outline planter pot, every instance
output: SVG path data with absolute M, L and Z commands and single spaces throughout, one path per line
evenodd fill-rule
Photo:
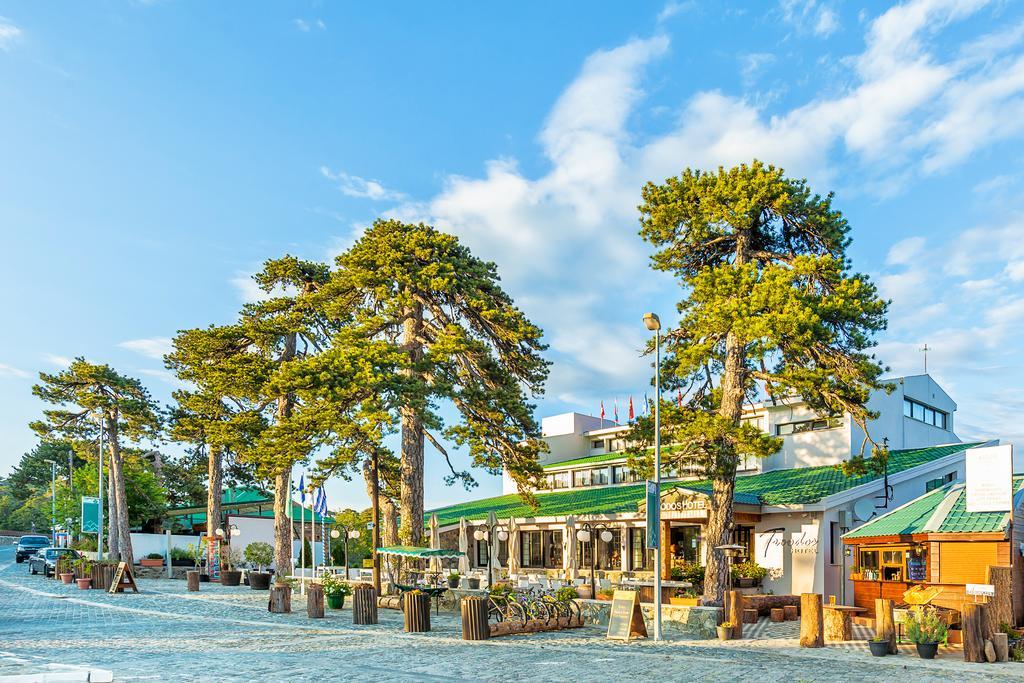
M 210 582 L 210 576 L 209 574 L 201 573 L 200 576 L 200 582 Z
M 74 579 L 74 573 L 63 573 L 59 575 L 61 580 L 65 584 L 71 584 Z
M 253 572 L 247 572 L 250 587 L 254 590 L 269 590 L 271 576 L 269 573 Z
M 237 570 L 225 570 L 221 572 L 220 582 L 222 586 L 239 586 L 241 581 L 241 571 Z
M 192 560 L 188 559 L 172 559 L 171 563 L 173 567 L 194 567 L 196 563 Z
M 468 578 L 469 589 L 476 590 L 480 588 L 480 578 Z
M 737 581 L 736 586 L 740 588 L 749 588 L 754 587 L 760 583 L 758 579 L 747 577 L 738 577 Z
M 577 592 L 580 599 L 594 599 L 592 587 L 588 584 L 584 584 L 576 587 Z
M 81 579 L 77 579 L 76 582 L 79 589 L 84 590 L 89 589 L 91 585 L 92 579 L 90 578 L 83 578 Z
M 920 658 L 925 659 L 934 659 L 938 650 L 938 642 L 934 642 L 932 643 L 917 643 L 916 646 L 917 652 Z
M 683 597 L 670 597 L 668 600 L 668 604 L 672 605 L 689 606 L 693 607 L 698 606 L 700 598 L 698 597 L 693 598 Z
M 448 585 L 450 589 L 454 589 L 458 588 L 460 579 L 458 578 L 449 578 L 448 581 Z
M 716 627 L 717 634 L 720 641 L 724 641 L 732 639 L 732 630 L 733 630 L 731 626 L 720 626 L 722 625 Z
M 141 567 L 160 567 L 164 566 L 165 561 L 161 558 L 162 559 L 154 559 L 144 558 L 139 561 Z
M 867 641 L 872 656 L 879 657 L 886 656 L 888 653 L 889 645 L 889 641 L 886 640 L 882 641 Z
M 331 609 L 343 609 L 346 595 L 342 594 L 335 594 L 331 595 L 327 595 L 326 598 L 327 606 Z

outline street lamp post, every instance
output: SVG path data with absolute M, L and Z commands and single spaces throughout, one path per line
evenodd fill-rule
M 475 539 L 478 543 L 486 539 L 488 542 L 487 577 L 487 588 L 490 589 L 492 584 L 492 565 L 493 553 L 490 544 L 490 539 L 493 533 L 497 533 L 498 540 L 502 542 L 507 541 L 508 537 L 508 532 L 501 523 L 497 523 L 490 525 L 486 523 L 477 526 L 473 534 Z
M 576 536 L 579 541 L 585 544 L 589 544 L 591 548 L 591 560 L 590 564 L 591 574 L 591 599 L 596 599 L 596 561 L 598 532 L 600 532 L 600 539 L 608 544 L 614 537 L 609 527 L 602 523 L 592 524 L 585 522 L 577 532 Z
M 51 542 L 53 546 L 56 546 L 56 517 L 55 494 L 56 461 L 48 459 L 45 461 L 51 464 Z
M 98 500 L 97 507 L 98 513 L 97 518 L 98 522 L 97 535 L 97 560 L 102 561 L 104 558 L 103 543 L 104 513 L 103 503 L 104 491 L 103 487 L 104 481 L 103 471 L 104 431 L 104 422 L 102 413 L 98 416 L 99 426 L 98 470 Z
M 357 539 L 361 536 L 361 532 L 357 529 L 351 530 L 345 527 L 331 529 L 330 535 L 333 539 L 337 539 L 344 535 L 344 575 L 346 580 L 348 579 L 349 565 L 348 544 L 349 538 Z
M 661 396 L 660 391 L 660 320 L 656 313 L 651 312 L 644 314 L 643 319 L 646 328 L 655 333 L 656 349 L 655 376 L 655 454 L 654 481 L 655 499 L 660 504 L 661 470 L 660 409 Z M 646 515 L 659 514 L 658 524 L 654 528 L 654 541 L 653 545 L 656 554 L 654 566 L 654 640 L 662 640 L 662 592 L 661 588 L 662 576 L 662 547 L 660 516 L 660 509 L 652 511 L 649 504 Z

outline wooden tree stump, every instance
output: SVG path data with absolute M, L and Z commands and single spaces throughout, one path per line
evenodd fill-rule
M 824 636 L 827 641 L 849 641 L 853 639 L 852 618 L 851 613 L 844 610 L 824 609 Z
M 803 593 L 801 597 L 800 647 L 817 648 L 824 647 L 823 622 L 823 602 L 822 595 L 814 593 Z
M 270 593 L 268 601 L 268 611 L 272 613 L 291 613 L 291 587 L 287 585 L 276 584 L 270 587 Z
M 741 591 L 735 590 L 727 592 L 727 610 L 726 617 L 728 621 L 732 623 L 732 639 L 743 639 L 743 620 L 742 616 L 743 602 L 743 595 Z
M 986 604 L 965 603 L 962 612 L 962 629 L 964 661 L 968 662 L 981 663 L 986 661 L 985 650 L 985 644 L 986 640 L 984 636 L 986 618 Z
M 897 639 L 892 600 L 879 598 L 875 600 L 875 629 L 876 635 L 889 641 L 889 654 L 898 654 Z
M 357 588 L 353 591 L 352 608 L 354 624 L 367 625 L 378 623 L 378 611 L 376 591 L 373 587 L 367 587 L 363 588 Z
M 783 622 L 785 618 L 784 608 L 771 608 L 770 613 L 770 620 L 773 622 Z
M 994 648 L 997 662 L 1004 662 L 1008 661 L 1009 655 L 1008 634 L 1002 632 L 993 634 L 992 641 Z
M 487 602 L 485 598 L 477 597 L 464 597 L 461 601 L 462 633 L 463 640 L 481 640 L 490 638 L 490 632 L 487 615 Z
M 998 633 L 1002 624 L 1013 626 L 1014 621 L 1012 598 L 1013 587 L 1011 567 L 989 566 L 987 570 L 987 583 L 993 585 L 995 589 L 995 595 L 988 599 L 986 612 L 987 614 L 986 637 L 991 639 L 993 634 Z
M 310 618 L 325 618 L 325 598 L 323 586 L 318 584 L 311 584 L 307 590 L 307 616 Z
M 743 623 L 756 624 L 758 621 L 758 613 L 757 609 L 743 609 Z
M 784 613 L 784 617 L 786 621 L 793 621 L 798 619 L 798 609 L 796 605 L 787 605 L 783 607 Z
M 187 583 L 187 589 L 191 592 L 198 592 L 200 589 L 200 575 L 199 571 L 186 571 Z
M 404 623 L 404 632 L 427 632 L 431 631 L 430 620 L 430 611 L 431 603 L 428 595 L 421 593 L 408 592 L 403 597 Z

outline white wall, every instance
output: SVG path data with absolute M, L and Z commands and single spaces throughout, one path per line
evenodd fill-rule
M 240 548 L 243 553 L 249 543 L 259 541 L 267 543 L 276 549 L 274 535 L 274 519 L 228 515 L 228 524 L 236 524 L 240 534 L 233 539 L 233 544 Z M 319 541 L 312 544 L 316 564 L 322 564 L 324 557 L 324 544 Z M 297 538 L 293 538 L 292 550 L 297 562 L 301 552 L 301 541 Z M 309 538 L 309 523 L 305 525 L 306 533 L 306 538 Z
M 894 392 L 888 395 L 881 391 L 873 392 L 868 404 L 869 410 L 880 413 L 878 419 L 869 421 L 868 428 L 872 438 L 880 444 L 887 437 L 890 449 L 912 449 L 960 442 L 954 430 L 956 404 L 928 374 L 892 379 L 896 386 Z M 903 402 L 904 396 L 943 411 L 948 414 L 946 430 L 903 416 Z M 853 426 L 851 447 L 858 453 L 864 438 L 864 431 L 858 426 Z
M 766 514 L 755 527 L 755 534 L 767 533 L 774 529 L 782 529 L 770 538 L 755 537 L 754 560 L 763 566 L 767 566 L 767 556 L 773 552 L 778 552 L 778 545 L 771 549 L 767 547 L 769 541 L 773 544 L 781 544 L 781 569 L 770 570 L 763 582 L 763 588 L 776 594 L 799 594 L 805 592 L 822 592 L 823 580 L 820 572 L 816 571 L 822 548 L 820 537 L 820 513 L 810 513 L 794 512 Z M 793 544 L 806 539 L 817 542 Z
M 841 427 L 830 429 L 782 436 L 783 444 L 780 451 L 762 460 L 761 471 L 832 465 L 849 458 L 850 446 L 850 421 L 846 419 Z M 763 419 L 763 426 L 768 434 L 774 435 L 778 424 L 795 422 L 816 418 L 816 414 L 804 405 L 794 406 L 772 406 L 767 409 L 767 414 Z
M 136 533 L 132 532 L 131 537 L 133 553 L 136 561 L 144 558 L 150 553 L 160 553 L 166 561 L 167 546 L 166 534 Z M 184 549 L 190 544 L 198 544 L 200 540 L 199 535 L 171 535 L 171 546 Z

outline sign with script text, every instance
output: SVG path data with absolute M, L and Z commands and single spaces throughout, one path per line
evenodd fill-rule
M 632 637 L 647 637 L 648 635 L 639 602 L 639 595 L 636 591 L 626 590 L 615 590 L 613 596 L 610 610 L 607 635 L 607 639 L 619 639 L 628 641 Z
M 967 449 L 966 454 L 966 512 L 1009 512 L 1012 508 L 1012 445 L 1007 445 Z

